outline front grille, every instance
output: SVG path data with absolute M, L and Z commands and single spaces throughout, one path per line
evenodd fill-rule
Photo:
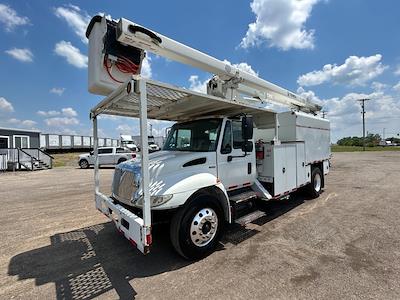
M 136 175 L 133 171 L 116 168 L 114 174 L 113 184 L 112 191 L 114 197 L 119 201 L 132 206 L 132 200 L 134 199 L 135 193 L 137 190 L 137 180 Z

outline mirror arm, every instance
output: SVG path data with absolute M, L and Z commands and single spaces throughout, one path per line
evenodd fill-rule
M 248 152 L 245 150 L 243 155 L 233 156 L 234 155 L 229 155 L 227 159 L 229 163 L 231 161 L 232 161 L 233 158 L 238 158 L 247 157 L 245 156 L 249 155 L 250 152 Z M 248 141 L 248 140 L 244 143 L 245 145 Z

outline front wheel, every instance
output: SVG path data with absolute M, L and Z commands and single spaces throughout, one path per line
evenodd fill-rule
M 308 194 L 313 198 L 318 198 L 321 192 L 323 183 L 322 182 L 323 179 L 321 170 L 317 167 L 312 170 L 311 178 L 311 182 L 307 187 Z
M 173 218 L 170 227 L 170 238 L 175 249 L 179 254 L 188 259 L 198 259 L 206 256 L 214 250 L 218 243 L 223 223 L 223 216 L 222 211 L 217 202 L 206 198 L 208 196 L 196 198 L 187 206 L 180 209 Z
M 79 164 L 80 168 L 85 169 L 89 168 L 89 164 L 87 160 L 85 159 L 83 159 L 79 161 Z

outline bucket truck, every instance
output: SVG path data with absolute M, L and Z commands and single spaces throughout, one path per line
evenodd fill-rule
M 91 109 L 95 142 L 97 135 L 97 117 L 102 114 L 139 118 L 142 150 L 141 158 L 119 164 L 115 169 L 111 195 L 100 192 L 97 148 L 95 144 L 96 161 L 95 166 L 95 200 L 97 209 L 111 219 L 122 234 L 143 253 L 149 253 L 152 242 L 151 228 L 155 224 L 169 224 L 171 242 L 177 252 L 189 260 L 203 257 L 214 250 L 226 224 L 233 223 L 245 224 L 265 214 L 259 207 L 259 203 L 286 198 L 297 189 L 304 189 L 313 197 L 318 197 L 324 187 L 325 177 L 329 171 L 330 143 L 330 129 L 329 120 L 317 117 L 321 107 L 287 90 L 165 36 L 157 32 L 125 19 L 114 20 L 101 16 L 95 16 L 88 26 L 86 34 L 89 40 L 89 92 L 107 97 Z M 179 62 L 184 63 L 214 74 L 207 85 L 207 93 L 200 93 L 142 77 L 141 70 L 146 51 Z M 169 131 L 162 151 L 149 154 L 147 129 L 148 119 L 166 120 L 176 122 Z M 267 108 L 270 103 L 287 106 L 288 112 L 279 113 Z

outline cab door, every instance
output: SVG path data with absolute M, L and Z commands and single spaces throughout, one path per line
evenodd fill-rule
M 226 119 L 224 123 L 224 128 L 220 144 L 217 150 L 217 159 L 218 177 L 228 191 L 232 190 L 253 184 L 256 176 L 254 146 L 252 151 L 245 153 L 242 149 L 244 142 L 242 135 L 242 125 L 240 119 Z

